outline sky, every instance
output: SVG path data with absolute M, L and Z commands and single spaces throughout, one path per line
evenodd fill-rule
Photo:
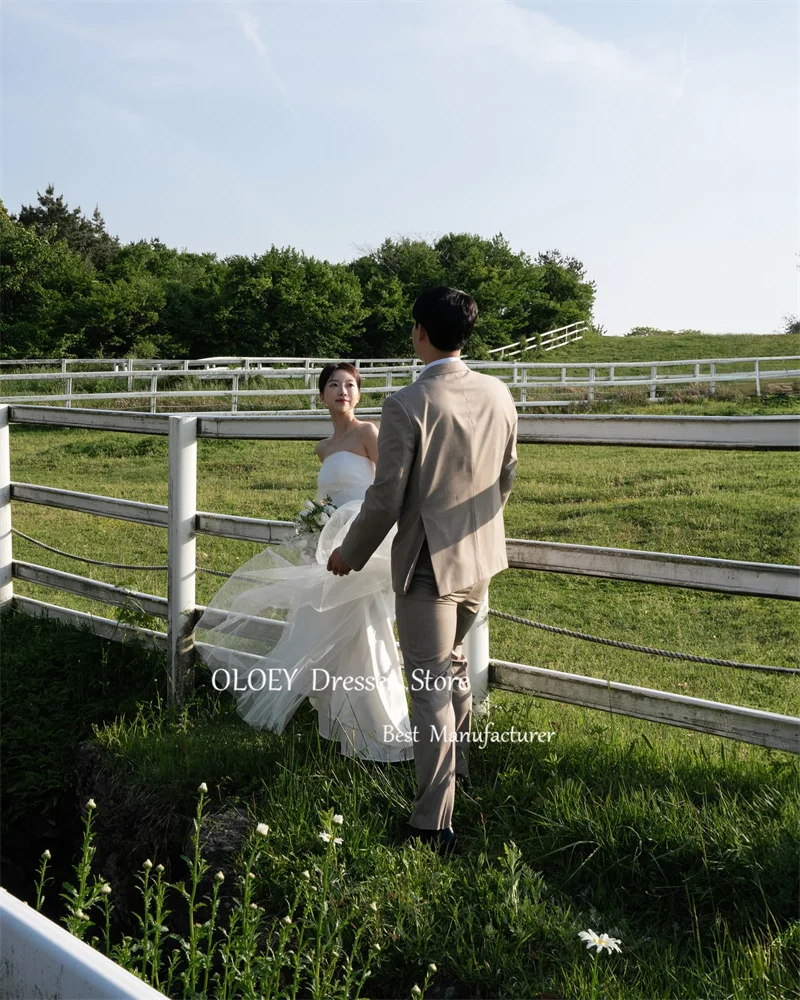
M 72 207 L 100 208 L 109 231 L 125 242 L 156 237 L 171 246 L 226 255 L 262 253 L 274 244 L 333 261 L 349 261 L 390 237 L 435 238 L 449 232 L 502 233 L 514 249 L 530 255 L 556 248 L 581 260 L 597 286 L 595 320 L 611 336 L 638 325 L 717 332 L 778 333 L 786 314 L 800 314 L 800 4 L 795 0 L 666 0 L 525 2 L 508 0 L 353 0 L 94 2 L 7 0 L 2 5 L 2 200 L 12 213 L 52 182 Z

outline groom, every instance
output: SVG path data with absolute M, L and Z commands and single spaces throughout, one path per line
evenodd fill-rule
M 451 826 L 456 776 L 466 776 L 472 697 L 461 645 L 485 598 L 491 576 L 507 567 L 503 513 L 515 473 L 517 413 L 509 391 L 499 379 L 470 370 L 459 357 L 479 313 L 475 301 L 463 291 L 443 286 L 423 292 L 414 304 L 411 336 L 415 353 L 426 364 L 415 381 L 388 397 L 383 402 L 375 479 L 341 546 L 331 554 L 327 569 L 339 576 L 362 568 L 394 524 L 399 525 L 392 549 L 392 576 L 399 638 L 411 700 L 415 763 L 418 791 L 409 822 L 413 835 L 432 842 L 442 853 L 453 849 L 455 837 Z

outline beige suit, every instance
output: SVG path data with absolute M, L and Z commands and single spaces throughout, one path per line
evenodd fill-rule
M 517 414 L 509 391 L 500 380 L 472 371 L 458 358 L 424 369 L 417 380 L 384 400 L 378 446 L 379 454 L 375 479 L 341 547 L 341 555 L 354 570 L 360 570 L 395 523 L 399 526 L 392 548 L 392 574 L 396 600 L 398 630 L 411 697 L 415 758 L 419 790 L 410 822 L 420 829 L 440 829 L 450 825 L 456 772 L 466 773 L 466 742 L 459 742 L 458 734 L 469 733 L 471 702 L 465 663 L 459 646 L 475 617 L 492 576 L 507 566 L 503 510 L 515 474 Z M 450 679 L 446 689 L 434 686 L 436 678 Z

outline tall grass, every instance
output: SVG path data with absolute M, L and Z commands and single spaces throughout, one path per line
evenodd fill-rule
M 157 699 L 96 729 L 91 740 L 102 766 L 95 781 L 93 823 L 100 849 L 85 870 L 86 851 L 76 853 L 83 888 L 62 915 L 82 935 L 137 972 L 175 997 L 357 997 L 357 979 L 368 972 L 361 996 L 409 997 L 416 983 L 432 997 L 607 997 L 629 1000 L 692 998 L 789 998 L 797 982 L 800 933 L 797 911 L 798 766 L 792 756 L 691 734 L 667 744 L 614 718 L 592 726 L 590 712 L 505 694 L 493 696 L 495 726 L 558 731 L 551 744 L 489 744 L 471 756 L 472 786 L 457 797 L 455 818 L 460 850 L 450 859 L 402 842 L 403 823 L 415 790 L 412 765 L 374 765 L 340 757 L 317 733 L 312 713 L 303 710 L 283 735 L 255 732 L 240 721 L 229 699 L 202 682 L 193 702 L 182 712 L 167 711 Z M 252 818 L 223 861 L 202 859 L 209 830 L 198 815 L 197 788 L 204 782 L 203 809 L 222 818 L 236 805 Z M 112 894 L 102 894 L 110 853 L 127 864 L 138 921 L 106 932 L 106 904 L 125 902 L 125 880 L 111 879 Z M 622 940 L 622 954 L 592 959 L 577 937 L 586 927 L 609 932 Z M 23 639 L 26 622 L 14 615 L 3 625 Z M 167 886 L 158 919 L 154 909 L 160 884 Z M 342 837 L 342 844 L 322 843 L 320 832 Z M 64 627 L 51 624 L 54 652 Z M 257 823 L 269 825 L 268 838 L 256 834 Z M 84 690 L 93 697 L 87 663 Z

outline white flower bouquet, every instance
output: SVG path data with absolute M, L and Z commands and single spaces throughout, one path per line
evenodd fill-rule
M 298 537 L 319 534 L 337 508 L 332 504 L 330 496 L 326 496 L 321 501 L 313 500 L 307 500 L 295 521 L 295 533 Z

